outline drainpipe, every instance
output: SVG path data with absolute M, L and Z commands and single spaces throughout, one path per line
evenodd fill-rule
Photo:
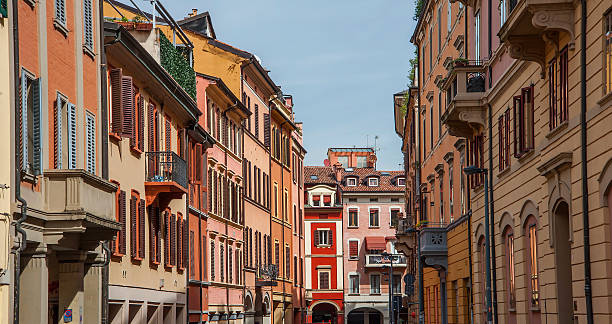
M 492 149 L 493 145 L 492 122 L 492 112 L 491 105 L 487 103 L 488 107 L 488 113 L 489 135 L 488 133 L 489 141 L 489 182 L 489 192 L 483 193 L 490 196 L 489 203 L 490 212 L 489 214 L 491 219 L 489 223 L 490 227 L 490 243 L 492 270 L 491 268 L 492 276 L 492 289 L 493 317 L 494 323 L 497 324 L 498 322 L 497 290 L 496 263 L 495 240 L 495 215 L 494 200 L 493 165 L 493 153 Z M 490 73 L 488 77 L 490 87 L 491 81 Z M 489 66 L 489 72 L 491 70 Z
M 21 254 L 27 246 L 27 237 L 26 232 L 22 229 L 21 225 L 27 218 L 27 203 L 24 198 L 20 196 L 21 181 L 20 158 L 20 129 L 15 124 L 15 199 L 21 203 L 20 209 L 21 217 L 15 223 L 15 231 L 22 235 L 18 247 L 13 249 L 15 257 L 14 286 L 14 306 L 13 310 L 14 324 L 19 324 L 20 295 Z M 14 90 L 15 100 L 15 121 L 20 115 L 20 72 L 19 50 L 18 15 L 18 0 L 12 0 L 13 31 L 14 61 L 14 82 L 15 86 Z
M 473 284 L 473 276 L 472 253 L 472 242 L 471 237 L 472 233 L 471 218 L 472 214 L 470 209 L 468 215 L 468 242 L 469 274 L 470 295 L 467 297 L 470 298 L 469 309 L 470 323 L 474 324 L 473 311 L 473 294 L 472 290 Z
M 418 293 L 419 303 L 419 318 L 418 320 L 419 324 L 424 324 L 424 314 L 425 310 L 424 307 L 423 266 L 420 253 L 420 239 L 417 231 L 417 249 L 418 271 L 418 283 L 419 289 Z M 420 148 L 421 139 L 419 135 L 418 145 L 418 149 L 415 150 L 416 156 L 415 166 L 416 170 L 416 181 L 417 187 L 415 191 L 417 200 L 419 201 L 420 209 L 419 218 L 421 218 L 423 214 L 423 209 L 425 207 L 422 201 L 421 194 L 421 146 Z M 420 122 L 421 100 L 421 86 L 422 82 L 421 77 L 421 69 L 418 70 L 418 96 L 417 115 L 413 122 L 416 122 L 416 126 L 419 130 L 416 134 L 420 134 Z M 421 54 L 420 46 L 417 46 L 417 66 L 420 66 L 421 62 L 420 58 Z
M 108 125 L 107 96 L 107 65 L 104 41 L 104 26 L 103 1 L 99 1 L 98 11 L 99 13 L 99 31 L 100 63 L 101 100 L 101 107 L 100 111 L 101 121 L 101 138 L 101 145 L 102 168 L 101 170 L 103 179 L 107 180 L 109 179 L 108 156 L 108 128 L 105 126 Z M 101 324 L 108 324 L 108 298 L 109 272 L 108 261 L 103 265 L 101 277 L 102 293 Z M 107 253 L 108 259 L 110 262 L 110 252 L 108 249 L 108 242 L 104 242 L 102 246 Z
M 464 58 L 468 59 L 468 49 L 469 51 L 468 42 L 468 12 L 467 7 L 468 6 L 464 5 Z
M 281 205 L 283 208 L 282 212 L 288 206 L 284 206 L 285 203 L 284 198 L 284 166 L 282 162 L 282 155 L 281 158 L 281 191 L 280 193 L 283 198 L 281 201 Z M 286 282 L 283 282 L 283 290 L 282 323 L 285 323 L 285 310 L 286 304 L 285 306 L 286 300 L 285 302 L 286 289 L 285 291 Z M 283 246 L 279 248 L 279 253 L 285 254 L 285 258 L 287 254 L 280 251 L 284 250 L 285 238 L 284 231 L 285 233 L 285 219 L 283 214 L 282 225 L 282 238 Z M 282 126 L 289 121 L 283 121 L 279 126 L 281 134 L 282 136 Z M 285 269 L 285 276 L 287 269 Z M 282 149 L 282 141 L 281 143 L 281 147 Z M 283 153 L 281 149 L 281 155 Z M 285 260 L 285 266 L 287 261 Z M 278 265 L 280 270 L 280 265 Z M 279 260 L 281 259 L 279 256 Z
M 587 17 L 586 0 L 581 0 L 581 72 L 581 112 L 580 116 L 581 128 L 581 171 L 583 222 L 584 260 L 585 281 L 584 286 L 586 303 L 587 323 L 594 324 L 591 283 L 591 270 L 589 220 L 588 186 L 587 171 L 587 129 L 586 112 L 587 106 L 586 97 L 587 93 L 586 84 L 586 47 Z

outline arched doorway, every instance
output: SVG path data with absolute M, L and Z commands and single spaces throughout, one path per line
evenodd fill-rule
M 255 324 L 255 311 L 253 303 L 252 296 L 250 292 L 247 292 L 244 302 L 244 309 L 245 321 L 244 319 L 245 324 Z
M 347 324 L 383 324 L 383 315 L 378 310 L 371 308 L 359 308 L 354 310 L 353 310 L 348 314 L 347 319 Z
M 337 324 L 337 311 L 336 307 L 330 303 L 324 303 L 320 303 L 316 305 L 312 308 L 312 323 L 315 324 L 324 323 Z
M 554 211 L 554 244 L 556 267 L 555 266 L 556 275 L 558 314 L 558 323 L 563 324 L 570 324 L 574 322 L 573 315 L 572 271 L 571 270 L 571 237 L 570 226 L 569 205 L 564 201 L 560 201 Z

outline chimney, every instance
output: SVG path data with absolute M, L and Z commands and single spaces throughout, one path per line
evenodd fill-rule
M 370 168 L 375 168 L 376 163 L 377 159 L 376 155 L 374 154 L 372 154 L 367 157 L 367 167 Z
M 189 14 L 189 17 L 193 17 L 197 15 L 198 11 L 198 9 L 197 8 L 193 8 L 192 11 L 193 12 Z
M 338 162 L 333 165 L 333 170 L 336 181 L 340 182 L 341 180 L 341 176 L 343 168 L 341 163 Z

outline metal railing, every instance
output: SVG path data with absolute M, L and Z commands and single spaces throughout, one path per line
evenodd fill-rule
M 381 267 L 387 265 L 389 265 L 390 257 L 379 254 L 366 254 L 366 267 Z M 395 254 L 391 256 L 393 261 L 393 266 L 401 267 L 407 265 L 407 260 L 405 256 L 400 254 Z
M 145 177 L 147 182 L 175 182 L 186 189 L 188 188 L 187 177 L 187 168 L 186 161 L 184 160 L 174 152 L 146 152 L 146 162 Z
M 421 255 L 425 256 L 430 255 L 446 255 L 448 250 L 447 241 L 447 224 L 443 223 L 431 223 L 427 222 L 429 223 L 422 224 L 420 228 L 419 235 Z
M 257 271 L 258 273 L 257 277 L 260 278 L 268 280 L 276 280 L 278 276 L 279 272 L 279 268 L 278 265 L 274 264 L 263 264 L 258 267 Z

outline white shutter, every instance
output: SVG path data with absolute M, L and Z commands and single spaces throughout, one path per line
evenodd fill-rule
M 27 171 L 30 169 L 28 163 L 28 118 L 27 109 L 28 105 L 27 98 L 28 98 L 27 77 L 25 70 L 22 70 L 21 79 L 21 130 L 22 162 L 21 169 Z
M 56 116 L 55 127 L 56 135 L 55 133 L 56 139 L 56 163 L 55 167 L 58 169 L 61 169 L 63 164 L 62 157 L 62 101 L 63 101 L 61 96 L 58 92 L 56 100 Z
M 87 112 L 86 117 L 86 160 L 87 158 L 86 164 L 86 168 L 88 172 L 95 174 L 96 165 L 95 152 L 95 117 Z
M 84 40 L 85 46 L 92 50 L 93 50 L 93 33 L 92 10 L 92 0 L 83 0 L 84 12 Z
M 77 152 L 76 121 L 76 106 L 70 102 L 68 105 L 68 143 L 69 147 L 68 158 L 68 169 L 76 169 L 77 165 Z

